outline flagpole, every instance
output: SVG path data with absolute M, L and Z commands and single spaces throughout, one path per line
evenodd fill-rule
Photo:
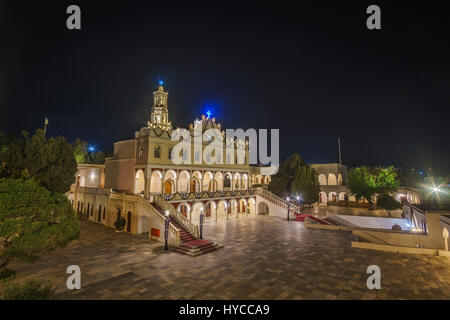
M 48 119 L 49 118 L 45 117 L 44 124 L 44 141 L 46 138 L 46 132 L 48 123 Z

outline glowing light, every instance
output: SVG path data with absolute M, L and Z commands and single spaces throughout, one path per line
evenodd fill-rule
M 169 217 L 170 213 L 170 211 L 168 210 L 165 211 L 165 216 L 168 217 Z
M 96 147 L 93 145 L 89 145 L 88 147 L 88 151 L 91 152 L 95 152 L 96 151 Z
M 164 81 L 163 80 L 159 80 L 158 82 L 160 86 L 163 86 L 164 85 Z
M 433 187 L 433 191 L 435 192 L 439 192 L 439 188 L 437 187 Z
M 212 114 L 211 111 L 208 110 L 206 113 L 207 117 L 210 118 Z

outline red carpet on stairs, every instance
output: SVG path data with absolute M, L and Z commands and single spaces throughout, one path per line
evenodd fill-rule
M 223 247 L 211 241 L 203 239 L 197 239 L 177 221 L 173 218 L 169 218 L 170 222 L 178 229 L 180 230 L 180 234 L 181 242 L 180 246 L 177 248 L 177 252 L 185 254 L 192 256 L 197 256 L 211 252 L 215 251 Z M 160 213 L 164 215 L 164 210 L 160 207 L 155 204 L 152 204 Z

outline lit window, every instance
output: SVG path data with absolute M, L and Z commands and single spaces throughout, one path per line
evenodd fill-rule
M 155 146 L 155 152 L 154 154 L 155 158 L 160 158 L 160 153 L 161 151 L 159 146 Z
M 172 159 L 172 148 L 169 149 L 168 158 L 171 159 Z
M 139 151 L 139 158 L 142 159 L 143 157 L 143 148 L 140 148 Z

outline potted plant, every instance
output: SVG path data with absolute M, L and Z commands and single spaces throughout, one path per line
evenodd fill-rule
M 114 223 L 115 229 L 116 227 L 116 232 L 123 232 L 126 224 L 126 222 L 125 218 L 121 217 Z

